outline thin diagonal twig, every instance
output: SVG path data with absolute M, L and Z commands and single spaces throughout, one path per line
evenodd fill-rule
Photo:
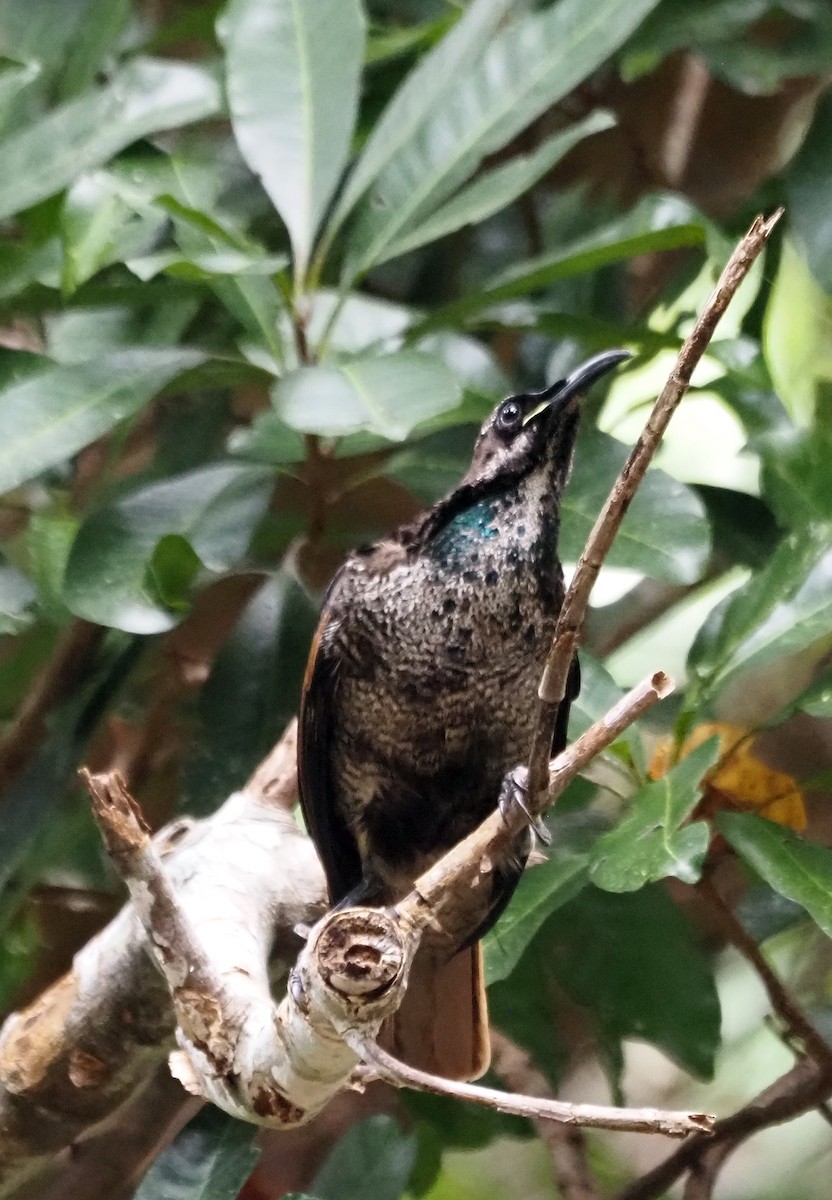
M 689 386 L 693 372 L 703 355 L 718 323 L 750 268 L 764 247 L 782 213 L 781 208 L 766 220 L 759 215 L 732 254 L 714 290 L 680 352 L 676 364 L 655 404 L 643 431 L 622 469 L 594 526 L 566 594 L 539 687 L 537 722 L 530 752 L 528 789 L 530 810 L 537 814 L 541 794 L 546 786 L 546 772 L 558 708 L 564 697 L 569 670 L 586 614 L 591 590 L 636 491 L 657 449 L 670 420 Z

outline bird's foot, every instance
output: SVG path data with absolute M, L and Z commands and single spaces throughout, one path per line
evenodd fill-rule
M 552 836 L 540 817 L 534 816 L 529 810 L 527 802 L 528 792 L 528 770 L 524 767 L 517 767 L 507 774 L 503 781 L 498 802 L 498 808 L 504 820 L 508 821 L 509 813 L 514 809 L 520 809 L 527 824 L 543 845 L 548 846 L 552 840 Z

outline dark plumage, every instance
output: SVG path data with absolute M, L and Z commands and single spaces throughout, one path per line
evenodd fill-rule
M 453 492 L 412 523 L 348 558 L 330 585 L 309 661 L 300 718 L 299 785 L 305 818 L 324 865 L 332 903 L 350 896 L 372 903 L 391 903 L 407 892 L 415 877 L 495 808 L 504 774 L 527 758 L 533 726 L 537 684 L 563 597 L 563 576 L 557 553 L 560 499 L 568 475 L 579 419 L 577 397 L 627 355 L 617 350 L 600 355 L 545 392 L 509 397 L 486 421 L 475 445 L 471 467 Z M 392 1048 L 416 1066 L 459 1077 L 474 1077 L 487 1067 L 488 1041 L 478 946 L 453 956 L 426 943 L 418 954 L 405 1001 L 391 1034 Z M 504 907 L 521 873 L 525 854 L 497 866 L 478 904 L 481 936 Z M 569 700 L 577 694 L 580 679 L 575 659 L 568 697 L 559 714 L 554 751 L 565 745 Z

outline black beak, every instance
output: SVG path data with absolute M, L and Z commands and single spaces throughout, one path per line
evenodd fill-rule
M 631 352 L 624 350 L 616 349 L 602 352 L 592 357 L 578 367 L 564 380 L 560 380 L 544 390 L 527 394 L 530 402 L 527 421 L 545 408 L 548 409 L 556 405 L 559 410 L 572 399 L 584 395 L 594 383 L 621 363 L 632 357 Z

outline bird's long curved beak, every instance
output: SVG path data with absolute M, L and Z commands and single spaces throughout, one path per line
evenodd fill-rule
M 584 395 L 594 383 L 621 363 L 632 357 L 631 352 L 621 349 L 614 349 L 601 352 L 591 357 L 578 367 L 564 380 L 560 380 L 541 391 L 528 394 L 532 404 L 524 420 L 524 424 L 543 411 L 556 405 L 560 408 L 573 398 Z

